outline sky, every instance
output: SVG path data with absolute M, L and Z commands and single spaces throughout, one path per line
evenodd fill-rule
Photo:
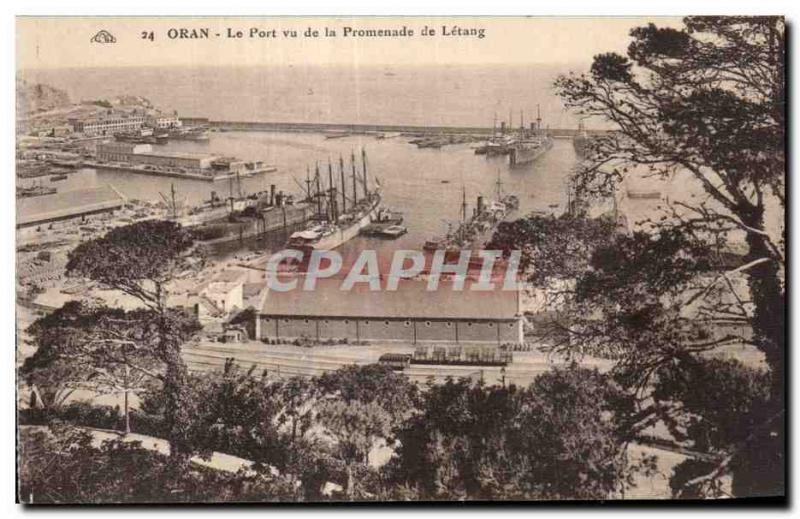
M 320 65 L 550 64 L 557 65 L 589 62 L 596 53 L 612 51 L 623 53 L 628 46 L 630 28 L 653 22 L 659 25 L 680 26 L 680 18 L 654 17 L 425 17 L 279 17 L 265 18 L 243 17 L 17 17 L 17 70 L 51 68 L 169 66 L 193 66 Z M 412 37 L 344 37 L 345 28 L 356 30 L 401 29 L 414 30 Z M 115 37 L 115 43 L 92 43 L 93 36 L 101 30 L 107 31 Z M 206 28 L 208 39 L 170 38 L 170 34 L 179 36 L 182 28 L 190 35 Z M 483 39 L 473 35 L 459 36 L 458 31 L 484 30 Z M 420 34 L 426 26 L 436 32 L 432 36 Z M 305 37 L 308 29 L 319 31 L 318 37 Z M 285 37 L 284 31 L 297 31 L 298 38 Z M 324 36 L 326 28 L 335 31 L 336 36 Z M 252 29 L 262 31 L 251 38 Z

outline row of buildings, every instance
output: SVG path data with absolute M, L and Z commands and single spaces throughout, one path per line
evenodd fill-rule
M 130 114 L 112 114 L 86 119 L 70 118 L 68 121 L 74 132 L 83 134 L 90 137 L 101 136 L 111 136 L 117 133 L 122 133 L 138 131 L 145 127 L 165 129 L 182 127 L 182 123 L 177 114 L 153 114 L 132 113 Z

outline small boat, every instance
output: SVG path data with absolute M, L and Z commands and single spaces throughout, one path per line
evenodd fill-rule
M 32 197 L 48 195 L 57 193 L 57 189 L 52 187 L 48 187 L 40 185 L 35 185 L 31 187 L 17 187 L 16 193 L 18 197 Z
M 441 180 L 441 183 L 444 184 L 448 184 L 452 181 L 448 180 Z
M 54 181 L 60 181 L 64 180 L 68 178 L 68 175 L 64 174 L 59 174 L 50 177 L 50 181 L 56 182 Z
M 408 229 L 404 226 L 400 225 L 392 225 L 380 231 L 380 236 L 388 238 L 395 239 L 407 233 Z
M 333 131 L 335 132 L 330 132 L 325 135 L 326 140 L 327 139 L 335 139 L 348 137 L 351 135 L 349 132 L 343 131 Z
M 628 189 L 627 194 L 628 198 L 633 199 L 661 199 L 661 192 L 657 190 L 647 191 L 634 190 Z

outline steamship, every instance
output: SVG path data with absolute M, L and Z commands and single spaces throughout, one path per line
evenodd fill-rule
M 525 131 L 524 127 L 520 127 L 520 138 L 510 147 L 509 154 L 509 163 L 511 167 L 531 163 L 537 159 L 552 148 L 553 142 L 551 137 L 542 131 L 540 114 L 538 104 L 537 106 L 537 116 L 536 123 L 532 124 L 529 132 Z

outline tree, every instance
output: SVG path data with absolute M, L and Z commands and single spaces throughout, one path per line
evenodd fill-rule
M 180 353 L 180 345 L 186 338 L 186 331 L 191 328 L 184 313 L 167 306 L 167 285 L 178 275 L 201 264 L 190 234 L 177 223 L 166 221 L 146 221 L 114 229 L 102 237 L 81 244 L 70 252 L 66 270 L 69 275 L 84 277 L 110 288 L 119 290 L 136 298 L 151 312 L 154 318 L 151 323 L 156 336 L 159 358 L 165 365 L 163 388 L 166 401 L 165 414 L 172 455 L 186 457 L 192 448 L 186 436 L 191 422 L 191 403 L 187 393 L 188 372 Z
M 407 377 L 394 371 L 389 367 L 377 364 L 370 364 L 361 366 L 353 365 L 345 366 L 335 371 L 327 372 L 320 376 L 315 383 L 321 393 L 334 396 L 346 402 L 359 401 L 363 403 L 375 403 L 388 411 L 394 419 L 402 419 L 412 410 L 417 401 L 418 395 L 417 387 L 409 382 Z
M 667 366 L 660 371 L 653 395 L 656 402 L 680 402 L 683 413 L 669 413 L 673 406 L 663 405 L 658 408 L 664 413 L 662 417 L 673 436 L 683 441 L 690 440 L 698 451 L 716 453 L 723 462 L 689 459 L 675 468 L 675 474 L 670 482 L 675 497 L 688 498 L 709 495 L 717 497 L 727 496 L 718 478 L 728 471 L 751 474 L 748 478 L 734 478 L 732 492 L 736 495 L 751 495 L 750 481 L 755 478 L 772 478 L 770 474 L 761 473 L 772 469 L 772 465 L 747 456 L 737 456 L 730 446 L 761 451 L 766 458 L 775 447 L 762 441 L 760 428 L 770 428 L 769 375 L 765 370 L 747 367 L 737 360 L 705 359 L 700 358 Z
M 344 466 L 346 475 L 345 479 L 344 492 L 347 499 L 352 500 L 356 494 L 356 484 L 354 478 L 354 473 L 357 465 L 367 467 L 369 453 L 379 440 L 387 438 L 392 431 L 392 422 L 390 413 L 384 408 L 374 402 L 365 403 L 358 400 L 346 401 L 337 399 L 323 402 L 318 412 L 318 420 L 325 430 L 335 441 L 334 452 Z
M 635 415 L 634 400 L 613 382 L 611 378 L 598 372 L 573 365 L 565 369 L 556 368 L 537 377 L 528 389 L 519 393 L 519 411 L 512 421 L 509 434 L 509 456 L 515 460 L 520 487 L 545 499 L 603 499 L 611 496 L 624 495 L 624 491 L 633 485 L 632 476 L 638 471 L 651 472 L 654 467 L 654 455 L 630 462 L 626 446 L 631 439 L 631 417 Z
M 193 396 L 198 402 L 193 419 L 191 437 L 196 448 L 204 452 L 219 451 L 238 455 L 255 462 L 259 467 L 269 471 L 270 465 L 278 465 L 282 470 L 285 466 L 286 442 L 280 433 L 277 416 L 282 406 L 279 395 L 281 384 L 269 382 L 264 375 L 255 376 L 255 366 L 243 372 L 229 359 L 221 373 L 216 372 L 193 378 L 192 385 Z
M 20 372 L 31 386 L 42 386 L 43 380 L 60 377 L 68 387 L 88 389 L 100 392 L 124 393 L 124 432 L 130 432 L 129 395 L 141 391 L 146 380 L 163 382 L 163 369 L 157 345 L 157 336 L 151 324 L 156 320 L 151 310 L 126 311 L 99 306 L 89 306 L 77 301 L 67 303 L 61 308 L 35 321 L 28 330 L 37 346 L 36 352 L 25 360 Z M 190 334 L 193 330 L 190 324 L 184 335 Z
M 716 476 L 732 468 L 739 495 L 782 495 L 784 491 L 784 453 L 785 261 L 783 229 L 766 224 L 769 210 L 782 211 L 785 205 L 785 68 L 783 19 L 775 17 L 689 17 L 681 30 L 651 25 L 633 29 L 627 55 L 598 54 L 588 74 L 559 77 L 555 86 L 567 105 L 583 116 L 605 119 L 613 131 L 592 141 L 574 179 L 576 193 L 583 199 L 609 196 L 627 178 L 644 175 L 670 179 L 677 173 L 688 174 L 706 195 L 701 200 L 672 200 L 663 219 L 647 222 L 646 231 L 618 239 L 594 251 L 588 273 L 577 280 L 575 301 L 595 304 L 594 319 L 568 329 L 570 340 L 620 361 L 640 389 L 669 366 L 689 369 L 703 353 L 733 342 L 752 344 L 764 354 L 769 371 L 769 396 L 759 423 L 747 425 L 749 442 L 728 444 L 719 462 L 710 464 L 709 474 Z M 740 240 L 748 249 L 734 269 L 719 260 L 732 240 Z M 744 297 L 733 287 L 736 276 L 745 276 L 750 294 Z
M 418 389 L 403 375 L 396 373 L 386 366 L 372 364 L 363 366 L 351 365 L 323 374 L 314 381 L 318 392 L 316 422 L 324 428 L 325 434 L 334 439 L 333 452 L 345 468 L 345 494 L 349 499 L 356 495 L 358 483 L 355 477 L 357 471 L 363 472 L 368 470 L 368 453 L 382 441 L 389 445 L 393 444 L 392 432 L 397 425 L 410 416 L 418 399 Z
M 158 453 L 146 450 L 139 441 L 106 440 L 97 446 L 89 432 L 77 428 L 63 426 L 20 430 L 20 444 L 19 495 L 22 502 L 40 504 L 73 504 L 247 502 L 292 501 L 294 496 L 293 488 L 283 477 L 249 471 L 232 474 L 191 467 L 177 474 L 169 470 L 172 459 Z
M 652 459 L 629 461 L 626 452 L 628 418 L 633 414 L 633 400 L 616 386 L 610 378 L 597 372 L 572 365 L 566 369 L 551 370 L 537 377 L 529 388 L 485 386 L 464 379 L 428 387 L 421 411 L 403 424 L 397 432 L 400 446 L 387 471 L 394 486 L 408 484 L 416 488 L 422 499 L 606 499 L 632 485 L 631 476 L 634 471 L 650 467 Z

